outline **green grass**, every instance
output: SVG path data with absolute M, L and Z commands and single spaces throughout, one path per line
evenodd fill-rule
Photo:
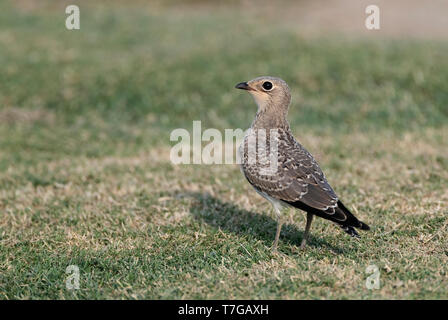
M 0 298 L 9 299 L 211 298 L 280 299 L 447 299 L 448 225 L 448 77 L 447 42 L 379 39 L 345 39 L 333 37 L 303 37 L 285 24 L 263 23 L 235 7 L 193 9 L 145 5 L 141 1 L 130 5 L 81 2 L 81 31 L 66 31 L 64 5 L 46 2 L 30 9 L 22 2 L 5 1 L 0 4 L 0 286 Z M 202 120 L 202 128 L 248 128 L 257 109 L 249 96 L 232 89 L 236 83 L 262 75 L 282 76 L 293 90 L 293 104 L 288 118 L 298 139 L 318 158 L 332 186 L 348 206 L 373 229 L 356 242 L 327 221 L 314 221 L 310 244 L 305 252 L 298 251 L 304 226 L 304 214 L 292 214 L 283 230 L 278 255 L 270 252 L 276 225 L 269 207 L 245 182 L 236 165 L 172 165 L 169 160 L 171 130 L 180 127 L 191 130 L 193 120 Z M 80 290 L 71 291 L 65 288 L 67 265 L 80 266 Z M 366 289 L 366 267 L 372 263 L 380 267 L 380 290 Z

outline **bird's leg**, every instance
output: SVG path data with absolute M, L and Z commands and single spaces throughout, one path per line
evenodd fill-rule
M 277 228 L 274 242 L 272 248 L 272 252 L 276 252 L 277 250 L 279 237 L 281 232 L 282 224 L 283 226 L 283 221 L 281 218 L 281 214 L 280 210 L 276 207 L 274 205 L 274 209 L 276 213 L 277 217 Z
M 272 251 L 275 252 L 277 251 L 278 243 L 279 238 L 283 222 L 279 217 L 277 220 L 277 229 L 274 242 L 272 247 Z
M 308 238 L 311 225 L 313 218 L 313 214 L 309 213 L 307 213 L 307 218 L 305 230 L 302 241 L 300 247 L 300 249 L 304 249 L 306 245 L 307 239 Z

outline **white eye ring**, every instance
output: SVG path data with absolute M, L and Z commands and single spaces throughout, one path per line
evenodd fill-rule
M 270 91 L 272 90 L 274 86 L 273 86 L 272 82 L 268 81 L 265 81 L 262 85 L 263 90 L 266 91 Z

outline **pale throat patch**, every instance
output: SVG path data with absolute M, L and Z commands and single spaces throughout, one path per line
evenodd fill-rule
M 260 110 L 264 110 L 266 107 L 269 101 L 269 97 L 267 94 L 258 92 L 257 91 L 253 91 L 251 92 L 250 92 L 255 101 L 258 106 L 258 107 Z

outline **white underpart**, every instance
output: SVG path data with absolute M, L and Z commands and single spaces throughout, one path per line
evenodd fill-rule
M 280 200 L 274 198 L 270 196 L 265 193 L 254 188 L 254 190 L 264 198 L 270 202 L 274 209 L 275 213 L 276 213 L 278 218 L 280 218 L 281 213 L 288 205 Z

